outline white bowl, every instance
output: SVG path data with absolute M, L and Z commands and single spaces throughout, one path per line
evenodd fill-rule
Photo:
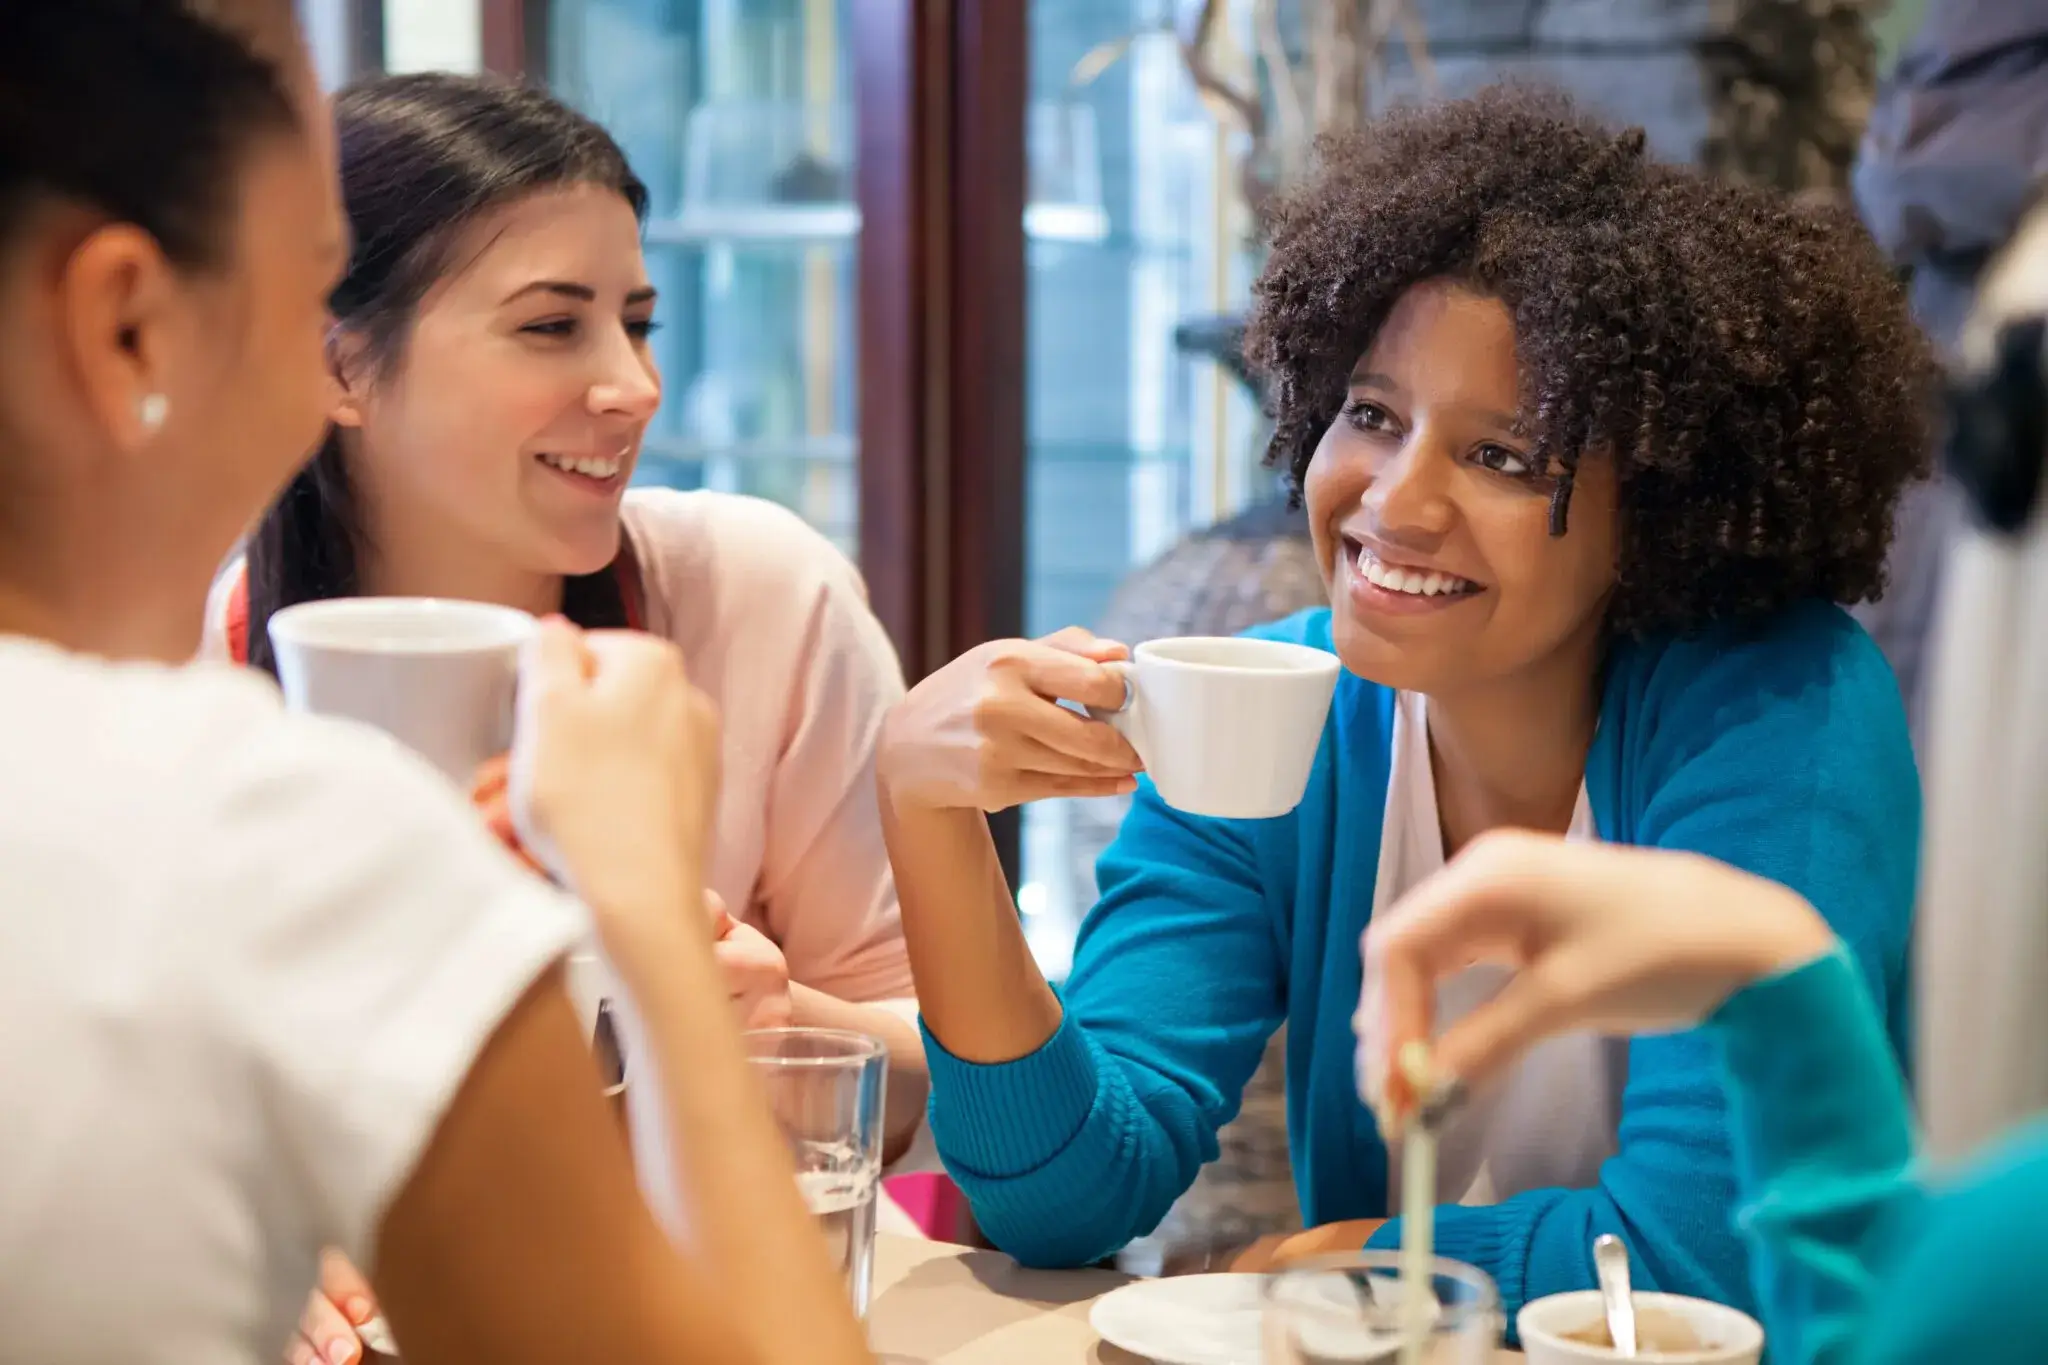
M 1652 1292 L 1638 1292 L 1632 1295 L 1639 1312 L 1649 1308 L 1686 1322 L 1705 1345 L 1703 1349 L 1683 1352 L 1640 1352 L 1633 1359 L 1646 1365 L 1758 1365 L 1764 1342 L 1763 1328 L 1752 1318 L 1736 1309 L 1697 1298 Z M 1587 1365 L 1624 1359 L 1614 1349 L 1566 1339 L 1565 1333 L 1579 1332 L 1603 1320 L 1602 1302 L 1598 1290 L 1584 1290 L 1548 1296 L 1525 1304 L 1517 1317 L 1517 1328 L 1529 1365 Z

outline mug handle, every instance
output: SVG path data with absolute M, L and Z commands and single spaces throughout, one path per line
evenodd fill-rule
M 1122 704 L 1114 709 L 1083 705 L 1082 710 L 1092 719 L 1109 724 L 1127 739 L 1138 752 L 1141 760 L 1147 761 L 1142 720 L 1142 709 L 1136 689 L 1134 665 L 1128 660 L 1109 661 L 1101 666 L 1116 673 L 1123 680 L 1124 696 Z

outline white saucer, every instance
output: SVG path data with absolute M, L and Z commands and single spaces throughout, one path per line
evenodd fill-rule
M 1254 1274 L 1222 1273 L 1134 1281 L 1098 1299 L 1090 1311 L 1090 1325 L 1106 1342 L 1164 1365 L 1260 1365 L 1263 1356 L 1260 1336 L 1261 1295 L 1266 1276 Z

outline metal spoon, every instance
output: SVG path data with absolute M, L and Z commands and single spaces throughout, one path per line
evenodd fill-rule
M 1610 1337 L 1619 1356 L 1632 1359 L 1638 1355 L 1637 1323 L 1632 1298 L 1630 1273 L 1626 1250 L 1619 1238 L 1609 1233 L 1596 1238 L 1593 1249 L 1597 1278 Z

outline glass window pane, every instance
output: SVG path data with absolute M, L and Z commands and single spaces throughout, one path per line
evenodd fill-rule
M 664 324 L 652 343 L 664 377 L 665 403 L 649 432 L 636 481 L 685 488 L 706 487 L 759 495 L 789 506 L 853 554 L 857 540 L 855 274 L 859 214 L 852 198 L 853 127 L 848 33 L 856 0 L 553 0 L 548 25 L 548 74 L 555 91 L 607 125 L 649 187 L 648 260 Z
M 1256 411 L 1243 387 L 1211 361 L 1175 340 L 1185 326 L 1242 307 L 1251 263 L 1231 185 L 1241 148 L 1220 130 L 1185 73 L 1161 0 L 1032 0 L 1030 30 L 1033 105 L 1028 130 L 1034 201 L 1028 221 L 1028 461 L 1027 630 L 1036 636 L 1073 623 L 1100 629 L 1120 585 L 1188 533 L 1273 487 L 1256 469 Z M 1044 802 L 1025 809 L 1020 907 L 1041 966 L 1056 979 L 1064 974 L 1080 917 L 1094 900 L 1093 861 L 1121 816 L 1121 802 Z

